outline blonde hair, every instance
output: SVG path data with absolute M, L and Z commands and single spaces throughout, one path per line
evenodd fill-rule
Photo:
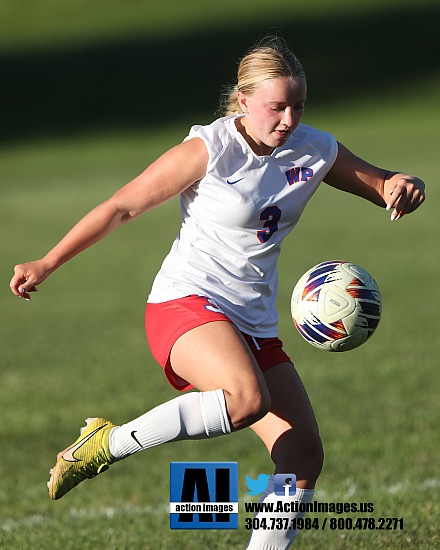
M 265 80 L 275 78 L 285 77 L 293 79 L 305 78 L 305 74 L 301 64 L 282 39 L 278 37 L 268 37 L 251 49 L 240 61 L 237 73 L 237 83 L 227 88 L 223 96 L 220 108 L 220 114 L 225 115 L 239 114 L 242 112 L 238 101 L 238 91 L 242 92 L 248 95 L 252 95 L 260 83 Z

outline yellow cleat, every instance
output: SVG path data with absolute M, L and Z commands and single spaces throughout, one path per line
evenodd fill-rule
M 54 500 L 59 499 L 85 479 L 92 478 L 108 469 L 115 460 L 111 455 L 109 449 L 109 435 L 115 425 L 102 418 L 87 418 L 85 427 L 81 429 L 80 437 L 70 446 L 58 454 L 56 465 L 50 471 L 51 476 L 48 485 L 50 498 Z

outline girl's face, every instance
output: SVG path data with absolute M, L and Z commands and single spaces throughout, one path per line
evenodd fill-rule
M 303 115 L 306 98 L 307 87 L 305 78 L 292 79 L 285 77 L 263 80 L 251 96 L 238 91 L 239 103 L 245 116 L 239 119 L 243 127 L 241 132 L 255 153 L 261 156 L 270 155 L 275 147 L 282 146 L 297 127 Z

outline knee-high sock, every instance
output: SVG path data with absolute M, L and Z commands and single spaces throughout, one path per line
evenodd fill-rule
M 246 550 L 287 550 L 293 542 L 298 532 L 296 529 L 284 530 L 268 530 L 261 529 L 253 531 Z M 274 510 L 276 507 L 276 502 L 280 500 L 287 502 L 295 501 L 299 503 L 308 503 L 312 501 L 314 489 L 297 489 L 295 496 L 279 496 L 274 494 L 274 485 L 273 476 L 271 476 L 267 487 L 260 500 L 260 503 L 273 503 Z M 291 520 L 295 518 L 300 518 L 304 516 L 304 512 L 269 512 L 258 512 L 255 517 L 260 519 L 265 518 L 270 526 L 272 518 L 282 517 Z
M 164 443 L 178 440 L 211 438 L 231 432 L 223 390 L 187 393 L 160 405 L 134 420 L 113 429 L 109 439 L 110 452 L 114 458 L 118 460 L 142 450 Z

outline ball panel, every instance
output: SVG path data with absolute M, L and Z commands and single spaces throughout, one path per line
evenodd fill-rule
M 344 351 L 348 351 L 356 348 L 365 343 L 368 338 L 366 331 L 358 331 L 358 332 L 347 337 L 333 342 L 330 344 L 333 352 L 334 351 L 340 352 Z
M 356 302 L 354 298 L 343 289 L 331 283 L 323 285 L 319 295 L 318 308 L 318 315 L 320 319 L 328 323 L 332 323 L 339 320 L 353 312 L 356 307 Z
M 319 264 L 307 272 L 300 281 L 303 285 L 302 298 L 306 299 L 308 295 L 313 295 L 314 291 L 320 287 L 325 281 L 330 280 L 331 276 L 337 273 L 337 270 L 341 262 L 339 261 L 331 261 Z

